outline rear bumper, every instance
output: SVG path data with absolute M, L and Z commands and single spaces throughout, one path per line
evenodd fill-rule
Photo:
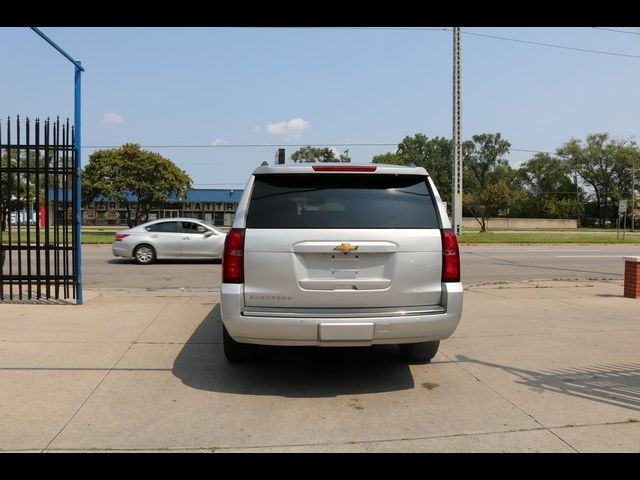
M 113 242 L 112 245 L 112 252 L 114 256 L 121 257 L 131 257 L 132 255 L 131 248 L 127 247 L 127 246 L 122 244 L 122 242 Z
M 221 313 L 224 324 L 232 338 L 238 342 L 268 345 L 314 346 L 363 346 L 379 344 L 389 344 L 412 343 L 445 339 L 453 334 L 461 318 L 463 299 L 463 288 L 461 283 L 447 283 L 443 285 L 441 301 L 444 312 L 421 315 L 414 315 L 341 318 L 332 317 L 250 316 L 242 314 L 245 310 L 243 288 L 241 284 L 221 284 Z

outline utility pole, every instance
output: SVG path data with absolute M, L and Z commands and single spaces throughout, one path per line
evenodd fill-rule
M 462 172 L 461 139 L 461 113 L 462 105 L 461 82 L 461 74 L 460 55 L 461 51 L 460 38 L 460 27 L 453 27 L 453 139 L 452 200 L 452 205 L 451 210 L 453 227 L 456 235 L 460 235 L 462 231 Z
M 634 164 L 632 168 L 631 197 L 631 229 L 632 233 L 634 231 L 635 215 L 635 170 L 636 172 L 635 165 L 635 157 L 634 159 Z
M 580 227 L 580 208 L 579 195 L 579 191 L 577 174 L 578 173 L 574 174 L 574 178 L 576 189 L 576 205 L 577 225 L 578 230 Z

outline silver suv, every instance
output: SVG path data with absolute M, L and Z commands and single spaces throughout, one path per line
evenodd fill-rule
M 224 351 L 228 361 L 237 362 L 253 359 L 257 345 L 369 346 L 375 344 L 399 344 L 401 352 L 411 361 L 427 362 L 435 356 L 440 340 L 451 336 L 460 321 L 463 301 L 458 244 L 437 189 L 424 168 L 385 165 L 358 165 L 341 163 L 262 166 L 254 171 L 243 193 L 232 228 L 226 238 L 223 259 L 221 294 Z

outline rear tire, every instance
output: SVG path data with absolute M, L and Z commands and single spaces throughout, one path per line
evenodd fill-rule
M 154 248 L 148 245 L 139 245 L 134 251 L 134 256 L 137 262 L 137 263 L 145 265 L 151 264 L 155 261 L 156 255 Z
M 429 363 L 436 354 L 439 347 L 439 341 L 432 341 L 426 342 L 404 344 L 400 344 L 399 347 L 401 355 L 408 361 L 412 363 Z
M 223 343 L 225 358 L 231 363 L 243 363 L 248 362 L 254 359 L 256 355 L 257 347 L 256 345 L 237 342 L 230 336 L 226 328 L 223 323 Z

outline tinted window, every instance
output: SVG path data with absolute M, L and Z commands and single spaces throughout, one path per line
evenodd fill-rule
M 178 227 L 177 222 L 161 222 L 145 227 L 147 231 L 154 232 L 169 232 L 174 233 L 178 232 Z
M 208 231 L 208 229 L 201 225 L 193 222 L 180 222 L 181 224 L 181 231 L 184 233 L 203 234 Z
M 305 174 L 301 175 L 282 174 L 256 176 L 249 207 L 247 222 L 247 228 L 439 228 L 437 213 L 424 176 L 411 175 Z

